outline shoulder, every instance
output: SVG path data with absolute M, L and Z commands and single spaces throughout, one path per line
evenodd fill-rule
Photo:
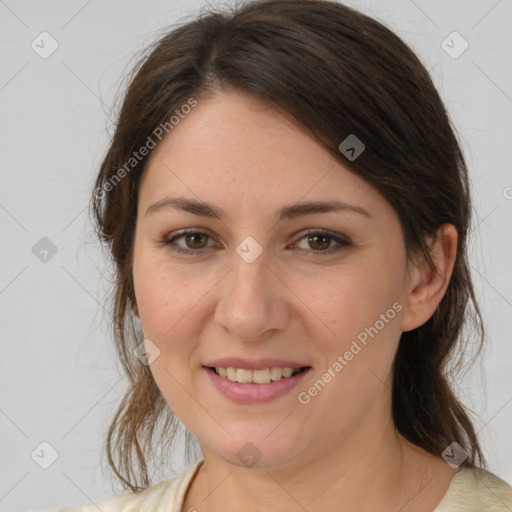
M 203 460 L 201 459 L 182 473 L 166 480 L 149 487 L 139 493 L 130 493 L 98 502 L 91 505 L 79 507 L 65 507 L 46 512 L 98 512 L 98 510 L 105 512 L 180 512 L 184 496 L 189 484 Z
M 453 477 L 449 487 L 445 495 L 436 508 L 434 512 L 479 512 L 484 510 L 487 512 L 507 512 L 512 510 L 512 488 L 509 484 L 492 473 L 480 468 L 469 468 L 465 467 L 460 469 Z

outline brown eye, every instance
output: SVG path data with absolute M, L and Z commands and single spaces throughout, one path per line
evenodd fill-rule
M 199 255 L 206 251 L 212 244 L 208 245 L 208 241 L 213 239 L 208 234 L 198 231 L 186 231 L 166 239 L 162 240 L 162 244 L 169 247 L 174 251 L 178 253 L 193 255 Z
M 325 250 L 329 248 L 332 238 L 326 235 L 315 235 L 313 236 L 308 236 L 308 242 L 313 249 Z
M 347 247 L 351 246 L 352 244 L 347 238 L 342 235 L 338 235 L 328 232 L 316 230 L 312 230 L 308 233 L 307 233 L 294 244 L 300 251 L 304 251 L 319 255 L 324 254 L 329 254 Z
M 209 236 L 201 233 L 193 233 L 184 235 L 184 238 L 187 248 L 194 249 L 201 249 L 206 247 L 207 241 Z

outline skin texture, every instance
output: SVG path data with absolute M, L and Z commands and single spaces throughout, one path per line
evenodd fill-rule
M 200 101 L 197 107 L 183 119 L 153 152 L 141 182 L 134 248 L 133 270 L 137 310 L 145 335 L 161 352 L 149 367 L 168 405 L 200 442 L 205 462 L 189 489 L 183 509 L 238 511 L 251 502 L 253 510 L 426 510 L 433 510 L 445 492 L 454 472 L 444 461 L 411 445 L 395 432 L 391 414 L 391 367 L 401 333 L 423 324 L 434 312 L 446 289 L 454 261 L 457 235 L 453 225 L 444 225 L 432 247 L 437 274 L 421 261 L 408 262 L 399 219 L 391 206 L 376 189 L 350 171 L 296 125 L 253 97 L 231 90 Z M 292 360 L 314 368 L 301 385 L 283 396 L 265 404 L 238 404 L 224 397 L 212 385 L 202 365 L 220 356 L 259 359 L 270 357 Z M 396 314 L 308 404 L 299 403 L 297 393 L 308 389 L 346 351 L 361 332 L 373 325 L 394 305 Z M 278 222 L 275 211 L 298 202 L 339 200 L 366 210 L 370 216 L 351 211 L 314 213 Z M 150 205 L 172 195 L 210 203 L 225 211 L 222 221 L 169 207 L 145 214 Z M 190 227 L 209 236 L 174 239 L 175 246 L 196 251 L 199 255 L 180 255 L 161 242 Z M 251 264 L 241 258 L 235 249 L 250 235 L 264 251 Z M 246 467 L 236 454 L 248 441 L 257 447 L 262 457 L 254 467 Z M 341 245 L 331 238 L 308 241 L 307 230 L 328 230 L 351 244 Z M 324 247 L 341 249 L 327 254 Z

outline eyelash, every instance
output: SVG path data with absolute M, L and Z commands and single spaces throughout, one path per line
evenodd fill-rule
M 344 248 L 352 246 L 352 243 L 346 238 L 341 237 L 331 232 L 324 230 L 315 230 L 311 229 L 294 243 L 297 243 L 306 238 L 316 235 L 324 236 L 338 243 L 340 245 L 323 250 L 317 250 L 297 249 L 300 251 L 305 251 L 320 255 L 331 254 Z M 169 247 L 173 251 L 177 253 L 194 256 L 198 256 L 204 253 L 207 248 L 197 249 L 185 249 L 175 245 L 175 240 L 182 238 L 188 235 L 195 234 L 205 235 L 211 239 L 213 238 L 206 233 L 201 231 L 191 229 L 182 231 L 170 238 L 161 240 L 162 245 Z

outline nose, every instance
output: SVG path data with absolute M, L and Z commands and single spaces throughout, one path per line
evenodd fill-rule
M 270 267 L 264 251 L 257 259 L 251 262 L 247 261 L 237 253 L 233 252 L 233 265 L 231 270 L 223 281 L 223 286 L 220 290 L 221 295 L 215 310 L 215 323 L 222 328 L 234 338 L 244 341 L 260 341 L 269 336 L 271 332 L 284 329 L 289 319 L 290 307 L 288 301 L 289 291 L 277 271 Z

